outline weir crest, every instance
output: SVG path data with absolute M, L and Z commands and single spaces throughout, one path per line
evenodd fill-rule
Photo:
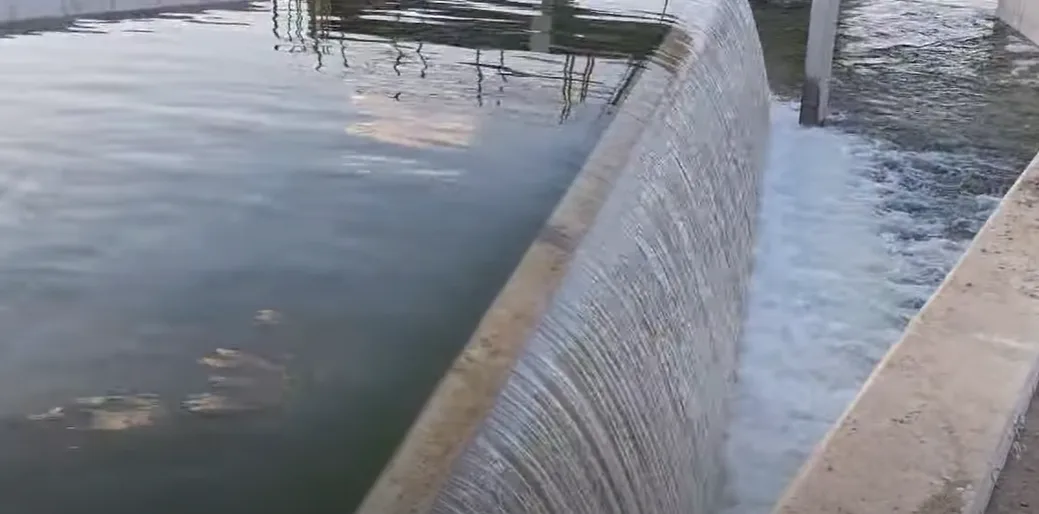
M 359 511 L 363 514 L 427 513 L 682 514 L 711 513 L 721 499 L 724 471 L 722 447 L 748 280 L 751 272 L 760 178 L 768 135 L 768 90 L 759 40 L 747 0 L 675 0 L 668 13 L 673 28 L 637 78 L 592 155 L 429 402 Z

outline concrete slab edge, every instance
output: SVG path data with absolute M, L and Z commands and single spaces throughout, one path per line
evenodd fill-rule
M 398 514 L 427 512 L 450 473 L 455 461 L 490 411 L 528 340 L 546 311 L 567 272 L 575 250 L 580 245 L 629 160 L 648 123 L 658 118 L 656 114 L 678 80 L 676 72 L 700 52 L 702 41 L 692 41 L 682 29 L 672 27 L 662 44 L 661 59 L 642 68 L 631 84 L 628 94 L 582 168 L 507 282 L 491 305 L 463 350 L 437 386 L 405 438 L 358 510 L 358 514 Z
M 775 508 L 775 514 L 973 514 L 985 511 L 997 477 L 1013 442 L 1016 425 L 1027 408 L 1039 380 L 1039 156 L 1026 169 L 944 282 L 907 328 L 901 340 L 883 358 L 854 401 L 801 470 Z

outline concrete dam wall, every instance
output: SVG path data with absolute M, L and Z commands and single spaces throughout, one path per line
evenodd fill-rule
M 176 8 L 201 8 L 226 4 L 242 4 L 247 3 L 240 0 L 87 0 L 0 0 L 0 25 L 24 23 L 40 20 L 70 18 L 97 15 L 109 15 L 123 13 L 158 11 Z
M 1000 0 L 997 11 L 999 17 L 1012 27 L 1020 32 L 1034 42 L 1039 43 L 1039 4 L 1033 0 Z
M 361 514 L 448 513 L 673 514 L 710 511 L 720 499 L 728 389 L 732 384 L 747 281 L 751 271 L 760 177 L 768 132 L 768 92 L 760 45 L 747 0 L 679 0 L 672 11 L 676 24 L 652 59 L 637 77 L 595 150 L 443 379 L 359 510 Z

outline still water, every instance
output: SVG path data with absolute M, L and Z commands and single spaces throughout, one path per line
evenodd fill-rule
M 0 37 L 0 328 L 0 509 L 4 514 L 149 513 L 343 513 L 353 508 L 582 162 L 636 69 L 661 38 L 661 6 L 604 10 L 568 2 L 280 1 L 211 10 L 10 28 Z
M 765 514 L 807 456 L 850 402 L 874 366 L 953 265 L 1009 186 L 1039 149 L 1039 51 L 995 19 L 993 0 L 845 0 L 835 61 L 834 122 L 822 130 L 797 127 L 797 109 L 808 9 L 757 5 L 756 13 L 775 99 L 770 163 L 765 174 L 757 259 L 742 350 L 735 414 L 728 450 L 731 463 L 729 514 Z

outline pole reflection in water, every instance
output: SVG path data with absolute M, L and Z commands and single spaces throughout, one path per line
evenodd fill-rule
M 432 69 L 462 65 L 474 68 L 474 77 L 468 92 L 473 102 L 482 106 L 486 98 L 485 89 L 496 91 L 491 98 L 495 106 L 501 106 L 503 98 L 518 96 L 506 91 L 509 78 L 542 82 L 560 82 L 560 122 L 567 119 L 574 103 L 584 103 L 591 92 L 600 98 L 621 96 L 619 88 L 630 81 L 617 81 L 616 76 L 633 76 L 663 37 L 668 26 L 658 20 L 571 6 L 569 0 L 543 0 L 540 5 L 500 1 L 501 9 L 489 8 L 497 2 L 487 2 L 477 9 L 466 3 L 457 4 L 433 2 L 427 0 L 371 3 L 318 0 L 283 0 L 272 4 L 273 33 L 283 42 L 275 47 L 281 51 L 314 55 L 316 71 L 324 70 L 328 56 L 337 55 L 343 70 L 351 68 L 351 50 L 363 54 L 385 46 L 393 57 L 392 71 L 396 75 L 417 74 L 419 78 L 438 80 L 429 74 Z M 606 58 L 608 70 L 595 74 L 596 58 Z M 390 97 L 399 98 L 408 93 L 399 85 L 397 91 L 385 91 Z M 493 70 L 495 85 L 489 85 L 485 70 Z M 487 52 L 497 53 L 497 62 L 486 62 Z M 436 45 L 433 50 L 422 51 L 428 45 Z

